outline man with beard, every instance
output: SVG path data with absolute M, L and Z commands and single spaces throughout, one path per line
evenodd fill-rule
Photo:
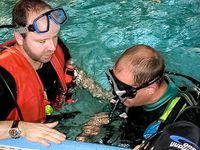
M 41 143 L 48 146 L 50 142 L 60 143 L 65 140 L 65 135 L 53 129 L 59 122 L 45 123 L 46 115 L 50 111 L 44 111 L 53 108 L 51 107 L 58 108 L 62 105 L 62 103 L 67 101 L 67 82 L 66 71 L 67 61 L 71 58 L 68 50 L 59 38 L 58 36 L 60 28 L 60 24 L 62 24 L 66 21 L 67 17 L 64 10 L 61 8 L 52 9 L 50 5 L 41 0 L 20 0 L 14 7 L 12 14 L 12 24 L 14 28 L 14 40 L 8 42 L 4 44 L 0 54 L 0 106 L 1 110 L 0 119 L 0 139 L 9 138 L 9 137 L 14 138 L 24 137 L 28 140 Z

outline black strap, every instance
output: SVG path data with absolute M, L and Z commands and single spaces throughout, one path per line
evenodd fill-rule
M 11 95 L 11 97 L 14 103 L 16 108 L 21 121 L 23 121 L 23 119 L 24 121 L 23 116 L 19 107 L 13 93 L 8 84 L 4 77 L 3 77 L 1 73 L 0 72 L 0 77 L 3 82 L 4 83 L 8 90 Z
M 189 106 L 195 106 L 199 103 L 197 101 L 191 93 L 188 92 L 190 91 L 182 91 L 180 94 L 181 98 L 185 100 Z
M 18 128 L 19 120 L 14 120 L 12 124 L 11 128 Z
M 161 126 L 158 128 L 162 130 L 166 125 L 176 121 L 178 116 L 189 107 L 194 106 L 198 105 L 197 104 L 196 100 L 195 99 L 189 92 L 183 91 L 181 92 L 180 93 L 180 98 L 179 100 L 176 104 L 172 110 L 172 111 L 167 118 L 161 125 Z M 182 109 L 185 104 L 186 104 L 186 106 L 182 111 Z

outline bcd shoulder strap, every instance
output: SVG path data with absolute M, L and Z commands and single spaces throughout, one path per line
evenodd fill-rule
M 174 122 L 181 120 L 189 121 L 195 124 L 199 127 L 200 127 L 200 106 L 198 102 L 199 101 L 196 96 L 195 98 L 194 95 L 189 92 L 181 92 L 181 98 L 185 100 L 187 102 L 187 106 L 182 110 L 180 111 L 174 120 Z
M 178 119 L 179 115 L 181 114 L 187 109 L 194 106 L 198 106 L 196 105 L 198 104 L 194 96 L 188 91 L 181 91 L 179 94 L 180 98 L 179 102 L 177 104 L 174 108 L 172 114 L 171 112 L 171 117 L 169 114 L 168 121 L 165 121 L 169 123 L 174 122 Z M 171 118 L 173 119 L 170 119 Z
M 180 92 L 180 97 L 186 101 L 189 106 L 196 106 L 198 104 L 197 101 L 193 95 L 188 91 L 184 91 Z

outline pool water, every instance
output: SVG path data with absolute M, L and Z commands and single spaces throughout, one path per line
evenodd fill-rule
M 147 44 L 159 50 L 164 57 L 166 62 L 167 70 L 182 73 L 193 77 L 200 80 L 199 68 L 200 68 L 200 19 L 200 0 L 108 0 L 89 0 L 85 1 L 81 0 L 52 0 L 48 3 L 55 7 L 63 7 L 67 12 L 69 19 L 61 28 L 60 36 L 69 48 L 76 65 L 86 72 L 89 77 L 106 92 L 111 89 L 104 73 L 112 66 L 119 55 L 126 49 L 135 44 Z M 117 126 L 120 122 L 115 122 L 117 128 L 104 128 L 106 125 L 106 120 L 102 120 L 102 125 L 98 125 L 91 129 L 96 133 L 87 134 L 83 134 L 83 127 L 86 130 L 89 121 L 100 117 L 105 118 L 105 114 L 107 114 L 110 108 L 107 96 L 102 95 L 98 97 L 94 97 L 89 91 L 81 86 L 78 86 L 74 95 L 75 103 L 63 106 L 60 112 L 71 111 L 71 112 L 80 111 L 75 117 L 70 119 L 61 121 L 59 129 L 66 133 L 69 139 L 78 140 L 84 140 L 94 142 L 102 142 L 102 136 L 112 130 L 113 133 L 118 130 Z M 15 0 L 1 0 L 0 5 L 1 10 L 0 17 L 1 25 L 11 23 L 11 11 Z M 0 44 L 13 37 L 12 30 L 8 29 L 0 29 Z M 106 112 L 102 114 L 99 112 Z

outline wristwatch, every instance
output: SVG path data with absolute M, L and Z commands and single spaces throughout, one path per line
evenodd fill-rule
M 14 120 L 10 129 L 9 132 L 10 137 L 16 139 L 20 137 L 21 132 L 19 128 L 18 127 L 19 120 Z

